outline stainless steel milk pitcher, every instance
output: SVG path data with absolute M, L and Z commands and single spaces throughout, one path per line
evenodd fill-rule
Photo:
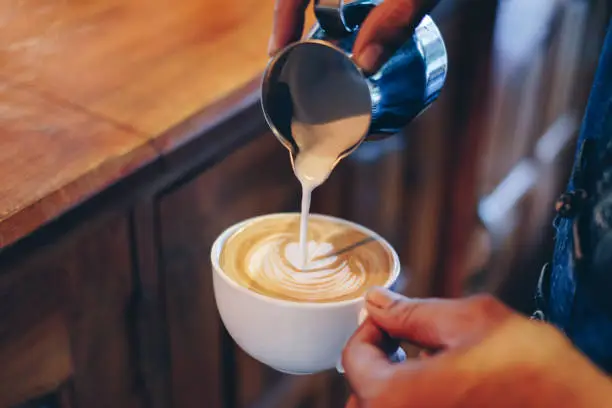
M 431 18 L 425 15 L 413 35 L 387 62 L 379 71 L 368 77 L 351 60 L 352 48 L 361 24 L 370 12 L 380 2 L 371 0 L 358 0 L 344 5 L 342 0 L 316 0 L 314 9 L 318 21 L 305 40 L 290 45 L 275 55 L 268 65 L 263 77 L 261 101 L 265 117 L 274 134 L 294 155 L 297 147 L 291 133 L 292 113 L 296 103 L 301 103 L 300 109 L 310 110 L 313 116 L 322 123 L 329 119 L 332 104 L 342 103 L 342 93 L 335 89 L 331 92 L 321 91 L 317 98 L 304 98 L 302 90 L 292 89 L 284 78 L 288 70 L 297 71 L 288 75 L 310 76 L 311 83 L 326 72 L 323 67 L 341 64 L 347 75 L 359 76 L 358 82 L 354 82 L 355 86 L 367 86 L 369 90 L 369 100 L 350 104 L 354 110 L 367 109 L 371 115 L 369 131 L 362 136 L 397 133 L 428 107 L 438 97 L 444 84 L 447 71 L 447 54 L 441 33 Z M 299 59 L 299 67 L 295 56 L 308 49 L 308 57 Z M 357 147 L 358 143 L 343 153 L 344 157 Z

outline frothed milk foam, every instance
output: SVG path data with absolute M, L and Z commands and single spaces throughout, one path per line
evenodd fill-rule
M 309 244 L 307 265 L 304 270 L 300 264 L 301 259 L 298 241 L 300 214 L 290 213 L 259 217 L 249 222 L 230 235 L 224 243 L 219 260 L 222 270 L 236 283 L 262 295 L 285 300 L 311 302 L 332 302 L 357 298 L 363 295 L 368 288 L 385 284 L 392 275 L 395 262 L 394 253 L 386 242 L 345 222 L 329 217 L 310 215 L 308 234 Z

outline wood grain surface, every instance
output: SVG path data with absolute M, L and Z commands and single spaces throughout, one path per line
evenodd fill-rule
M 22 0 L 0 2 L 0 248 L 15 241 L 166 152 L 153 143 L 169 129 L 180 125 L 197 112 L 209 108 L 223 118 L 223 109 L 214 109 L 217 102 L 259 76 L 267 61 L 266 49 L 273 18 L 273 0 L 250 0 L 222 2 L 214 0 L 129 0 L 49 1 Z M 313 22 L 312 14 L 309 10 L 307 26 Z
M 22 87 L 0 82 L 0 247 L 10 243 L 35 229 L 40 225 L 86 199 L 98 191 L 151 160 L 157 155 L 154 149 L 148 145 L 145 138 L 90 115 L 78 108 L 56 101 L 50 101 L 36 92 Z

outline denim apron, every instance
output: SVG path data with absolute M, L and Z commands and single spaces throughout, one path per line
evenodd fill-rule
M 612 374 L 612 19 L 609 24 L 597 71 L 583 121 L 578 142 L 578 148 L 571 178 L 566 191 L 557 202 L 555 224 L 557 230 L 554 256 L 551 265 L 546 265 L 541 274 L 536 295 L 537 309 L 533 317 L 546 320 L 560 328 L 584 354 L 605 371 Z

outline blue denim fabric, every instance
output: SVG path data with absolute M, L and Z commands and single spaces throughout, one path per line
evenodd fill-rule
M 572 228 L 577 219 L 557 217 L 555 221 L 557 232 L 553 262 L 550 270 L 547 305 L 545 312 L 546 318 L 565 332 L 577 347 L 605 371 L 612 374 L 612 23 L 611 19 L 580 133 L 579 147 L 586 143 L 593 148 L 585 150 L 582 156 L 579 151 L 568 190 L 585 189 L 588 198 L 580 212 L 580 222 L 578 226 L 578 241 L 586 256 L 578 261 L 574 255 L 575 242 Z

